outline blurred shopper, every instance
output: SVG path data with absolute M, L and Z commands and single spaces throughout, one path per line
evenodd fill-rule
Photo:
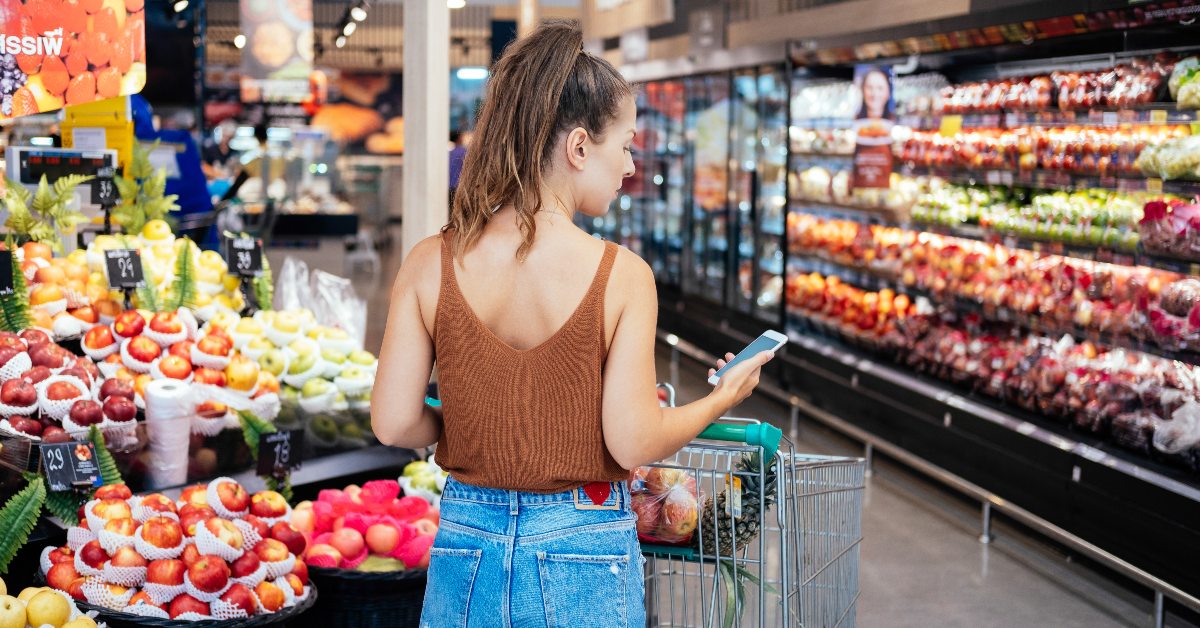
M 642 562 L 627 483 L 629 469 L 670 456 L 753 391 L 769 352 L 732 368 L 707 397 L 679 408 L 660 408 L 655 389 L 656 290 L 651 269 L 635 253 L 591 237 L 572 222 L 575 215 L 604 216 L 625 178 L 635 173 L 631 155 L 636 111 L 632 88 L 607 61 L 582 50 L 582 34 L 573 23 L 551 22 L 510 46 L 495 66 L 471 148 L 467 152 L 449 222 L 440 235 L 419 242 L 402 265 L 394 286 L 372 406 L 373 429 L 382 442 L 411 449 L 437 444 L 437 461 L 451 473 L 441 501 L 441 524 L 432 552 L 421 626 L 560 626 L 619 627 L 644 625 Z M 436 355 L 442 406 L 438 411 L 422 403 Z
M 465 159 L 467 149 L 465 144 L 463 134 L 457 131 L 453 131 L 450 136 L 450 140 L 452 145 L 449 156 L 449 194 L 451 206 L 453 205 L 454 196 L 458 187 L 463 163 Z

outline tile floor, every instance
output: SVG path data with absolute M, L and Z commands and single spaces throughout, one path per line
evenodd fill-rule
M 1084 627 L 1091 628 L 1152 626 L 1150 594 L 1121 586 L 1111 575 L 1073 562 L 1063 550 L 997 517 L 993 524 L 994 541 L 988 545 L 980 544 L 978 506 L 902 467 L 877 457 L 865 491 L 858 616 L 859 627 Z M 391 284 L 399 262 L 396 248 L 381 253 L 381 272 L 376 275 L 352 275 L 355 287 L 368 306 L 366 348 L 377 351 L 382 339 Z M 835 455 L 861 455 L 861 447 L 815 423 L 802 421 L 796 445 L 798 451 Z M 775 422 L 786 430 L 787 408 L 761 396 L 754 396 L 736 410 L 736 415 Z M 313 266 L 340 272 L 341 254 L 327 246 L 319 250 L 271 250 L 271 261 L 277 267 L 285 254 L 296 254 Z M 706 393 L 707 385 L 702 378 L 706 367 L 683 358 L 680 371 L 679 399 L 682 403 Z M 658 372 L 664 381 L 669 373 L 666 347 L 659 350 Z M 1167 627 L 1192 626 L 1178 617 L 1168 616 Z

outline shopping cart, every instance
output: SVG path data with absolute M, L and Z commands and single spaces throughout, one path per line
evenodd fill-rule
M 864 459 L 797 454 L 779 429 L 757 421 L 729 418 L 713 424 L 672 458 L 650 466 L 681 470 L 694 477 L 701 494 L 698 524 L 689 547 L 644 544 L 647 625 L 679 627 L 771 626 L 817 628 L 855 626 L 858 595 L 858 573 L 865 466 Z M 740 518 L 736 510 L 735 488 L 742 485 Z M 674 391 L 664 384 L 667 404 L 674 405 Z

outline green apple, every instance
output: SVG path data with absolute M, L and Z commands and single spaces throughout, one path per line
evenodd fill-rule
M 321 326 L 316 326 L 309 330 L 306 336 L 314 340 L 318 340 L 322 338 L 326 331 L 326 328 Z
M 411 477 L 411 485 L 413 488 L 426 490 L 437 493 L 437 486 L 438 474 L 435 472 L 430 472 L 426 471 Z
M 232 331 L 236 333 L 250 335 L 258 335 L 262 333 L 263 329 L 261 324 L 252 318 L 242 317 Z
M 290 386 L 281 387 L 280 395 L 281 401 L 290 402 L 294 403 L 298 400 L 299 394 L 295 388 Z
M 279 332 L 286 334 L 291 334 L 299 332 L 301 323 L 300 319 L 294 314 L 290 312 L 282 312 L 276 314 L 272 322 L 272 327 Z
M 348 360 L 353 363 L 364 366 L 368 366 L 372 365 L 377 361 L 374 355 L 364 350 L 354 350 L 348 356 Z
M 308 372 L 315 366 L 318 356 L 316 353 L 306 353 L 308 354 L 299 355 L 292 361 L 288 369 L 288 374 L 293 375 L 297 375 Z
M 349 335 L 344 329 L 334 327 L 332 328 L 324 328 L 324 332 L 323 337 L 328 340 L 337 341 L 349 340 Z
M 287 358 L 283 351 L 278 349 L 271 349 L 266 351 L 258 360 L 260 367 L 276 376 L 280 376 L 284 371 L 287 364 Z
M 356 366 L 347 366 L 340 372 L 340 377 L 349 380 L 370 380 L 370 374 L 366 371 Z
M 357 424 L 350 423 L 341 426 L 341 435 L 346 438 L 355 439 L 363 439 L 363 433 L 361 429 Z
M 324 415 L 320 415 L 315 417 L 311 420 L 310 425 L 313 434 L 319 437 L 323 440 L 329 441 L 335 439 L 338 435 L 338 425 L 328 416 Z
M 344 352 L 333 349 L 326 349 L 321 351 L 321 356 L 324 361 L 336 364 L 341 364 L 345 362 L 348 356 Z
M 234 312 L 226 310 L 219 310 L 209 323 L 213 326 L 220 327 L 228 330 L 234 328 L 240 322 L 241 317 Z
M 428 462 L 421 460 L 416 460 L 409 463 L 403 468 L 402 475 L 405 477 L 414 477 L 422 473 L 426 473 L 430 466 Z
M 304 339 L 296 339 L 289 344 L 288 348 L 292 350 L 298 356 L 312 355 L 314 358 L 319 355 L 319 347 L 310 340 Z
M 307 381 L 301 389 L 300 393 L 303 398 L 312 398 L 324 395 L 334 390 L 333 384 L 327 380 L 319 378 L 314 378 Z
M 246 348 L 255 351 L 267 351 L 276 349 L 275 345 L 268 339 L 264 337 L 257 337 L 252 339 L 247 343 Z

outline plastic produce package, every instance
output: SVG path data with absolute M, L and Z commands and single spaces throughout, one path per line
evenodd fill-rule
M 275 305 L 277 310 L 300 309 L 310 309 L 315 315 L 316 321 L 322 325 L 340 328 L 347 332 L 355 346 L 361 347 L 365 341 L 367 308 L 365 301 L 359 297 L 351 280 L 318 270 L 310 270 L 303 261 L 288 256 L 284 261 L 276 280 Z
M 631 507 L 637 515 L 637 531 L 639 539 L 643 542 L 672 545 L 686 545 L 690 543 L 699 521 L 699 510 L 703 496 L 697 492 L 696 477 L 685 470 L 659 467 L 640 467 L 631 472 L 630 488 L 631 492 Z

